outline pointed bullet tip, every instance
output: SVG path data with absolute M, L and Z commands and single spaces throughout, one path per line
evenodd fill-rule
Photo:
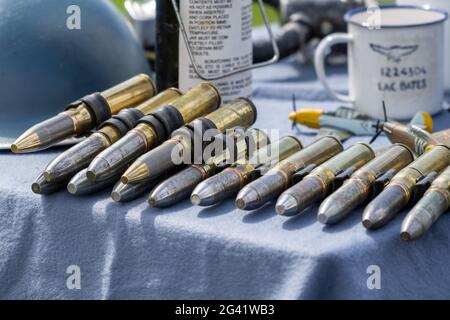
M 112 201 L 119 202 L 121 201 L 121 196 L 119 192 L 113 191 L 111 194 L 111 198 L 114 200 Z
M 122 176 L 120 181 L 124 184 L 135 184 L 151 178 L 149 173 L 149 169 L 145 163 L 141 163 L 135 162 L 136 163 L 132 164 Z
M 384 226 L 397 215 L 398 212 L 407 204 L 408 198 L 403 188 L 399 186 L 395 185 L 386 187 L 365 209 L 363 213 L 363 225 L 368 229 L 378 229 Z
M 10 148 L 13 153 L 24 153 L 41 150 L 42 148 L 39 136 L 35 133 L 32 133 L 26 132 L 13 143 Z
M 192 194 L 190 198 L 192 204 L 196 206 L 200 205 L 201 201 L 200 197 L 198 195 L 194 194 Z
M 412 210 L 403 221 L 400 232 L 401 239 L 408 241 L 414 240 L 420 237 L 428 230 L 427 226 L 423 224 L 422 220 L 415 218 L 419 215 L 429 216 L 429 212 L 418 207 Z

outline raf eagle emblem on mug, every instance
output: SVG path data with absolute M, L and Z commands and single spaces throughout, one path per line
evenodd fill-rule
M 405 46 L 401 46 L 395 45 L 390 47 L 386 47 L 379 45 L 374 44 L 370 44 L 370 46 L 373 51 L 378 53 L 387 57 L 388 61 L 392 61 L 397 63 L 401 62 L 402 58 L 403 57 L 408 56 L 412 54 L 418 50 L 419 46 L 417 45 Z

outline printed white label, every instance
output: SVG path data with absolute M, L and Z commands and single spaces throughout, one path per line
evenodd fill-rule
M 227 72 L 252 64 L 252 0 L 181 0 L 180 5 L 180 11 L 194 57 L 201 73 L 210 76 L 218 75 Z M 250 97 L 252 90 L 252 75 L 251 70 L 228 77 L 213 82 L 217 85 L 222 95 L 224 103 L 240 97 Z M 181 90 L 187 91 L 202 81 L 196 74 L 192 66 L 183 38 L 180 32 L 179 50 L 179 85 Z

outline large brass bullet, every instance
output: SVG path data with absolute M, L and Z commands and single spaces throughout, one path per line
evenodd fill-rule
M 213 205 L 234 195 L 242 188 L 250 182 L 260 177 L 261 172 L 266 172 L 278 162 L 287 158 L 302 149 L 302 145 L 299 140 L 291 136 L 287 136 L 259 150 L 252 158 L 247 161 L 235 164 L 199 184 L 192 193 L 191 198 L 191 202 L 195 205 L 206 206 Z
M 160 146 L 138 158 L 122 176 L 121 181 L 126 184 L 131 183 L 137 183 L 142 180 L 153 179 L 159 176 L 164 172 L 180 164 L 196 163 L 202 164 L 203 150 L 211 141 L 204 137 L 206 132 L 211 137 L 234 127 L 249 127 L 255 122 L 257 114 L 255 106 L 250 100 L 243 98 L 239 98 L 227 104 L 210 114 L 194 121 L 190 124 L 174 132 L 172 138 L 168 140 Z
M 439 145 L 432 148 L 417 159 L 394 176 L 388 185 L 365 209 L 363 215 L 363 225 L 369 229 L 375 229 L 383 226 L 408 204 L 418 199 L 416 195 L 422 188 L 426 188 L 429 183 L 434 179 L 434 177 L 450 164 L 450 147 Z
M 309 172 L 315 167 L 321 164 L 339 153 L 344 149 L 341 143 L 337 138 L 330 136 L 325 136 L 279 163 L 260 178 L 250 183 L 240 191 L 236 199 L 236 206 L 241 209 L 247 210 L 251 210 L 259 208 L 269 201 L 274 199 L 286 189 L 292 185 L 292 178 L 294 174 L 302 171 Z
M 170 104 L 161 108 L 147 116 L 140 119 L 136 127 L 131 130 L 122 138 L 110 147 L 98 154 L 89 166 L 87 173 L 89 179 L 93 181 L 106 179 L 119 173 L 123 173 L 127 166 L 138 157 L 161 143 L 169 137 L 173 131 L 185 124 L 218 108 L 221 100 L 218 89 L 211 83 L 203 82 L 198 85 Z
M 329 195 L 332 189 L 332 185 L 339 176 L 343 179 L 347 178 L 358 169 L 367 163 L 375 157 L 375 153 L 369 145 L 364 143 L 356 143 L 341 153 L 316 168 L 301 181 L 284 192 L 279 198 L 276 204 L 276 210 L 278 214 L 286 216 L 292 216 L 300 213 L 305 209 L 314 203 L 324 198 Z
M 61 154 L 49 163 L 44 172 L 45 179 L 50 182 L 55 181 L 65 180 L 73 176 L 82 169 L 88 166 L 91 161 L 101 152 L 116 142 L 130 130 L 133 128 L 139 119 L 163 106 L 171 103 L 183 94 L 177 89 L 171 88 L 162 92 L 134 108 L 123 109 L 115 116 L 101 125 L 98 130 L 81 142 L 70 148 Z
M 319 208 L 318 219 L 321 223 L 328 224 L 333 224 L 338 222 L 344 218 L 357 207 L 369 198 L 373 187 L 376 181 L 384 176 L 388 173 L 392 176 L 414 160 L 414 155 L 408 147 L 400 144 L 394 144 L 383 153 L 358 170 L 338 189 L 323 201 Z
M 423 197 L 408 214 L 404 220 L 401 227 L 401 238 L 404 240 L 413 240 L 418 238 L 424 234 L 436 221 L 438 218 L 450 208 L 450 165 L 433 182 Z
M 67 107 L 65 111 L 52 118 L 38 124 L 29 129 L 17 139 L 10 149 L 16 153 L 20 153 L 31 152 L 44 149 L 51 146 L 56 143 L 72 136 L 83 135 L 110 118 L 114 114 L 127 107 L 133 107 L 148 99 L 156 94 L 155 84 L 147 75 L 141 74 L 100 93 L 95 93 L 85 97 L 78 101 L 74 102 Z

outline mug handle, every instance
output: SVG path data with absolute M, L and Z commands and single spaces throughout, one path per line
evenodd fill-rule
M 326 56 L 330 51 L 331 47 L 337 44 L 346 43 L 350 43 L 353 41 L 353 37 L 349 34 L 345 33 L 335 33 L 330 35 L 329 35 L 322 40 L 318 46 L 315 53 L 314 62 L 317 75 L 320 81 L 324 87 L 327 92 L 333 97 L 340 101 L 345 102 L 354 102 L 354 98 L 349 95 L 340 94 L 333 90 L 329 85 L 325 71 L 325 60 Z

